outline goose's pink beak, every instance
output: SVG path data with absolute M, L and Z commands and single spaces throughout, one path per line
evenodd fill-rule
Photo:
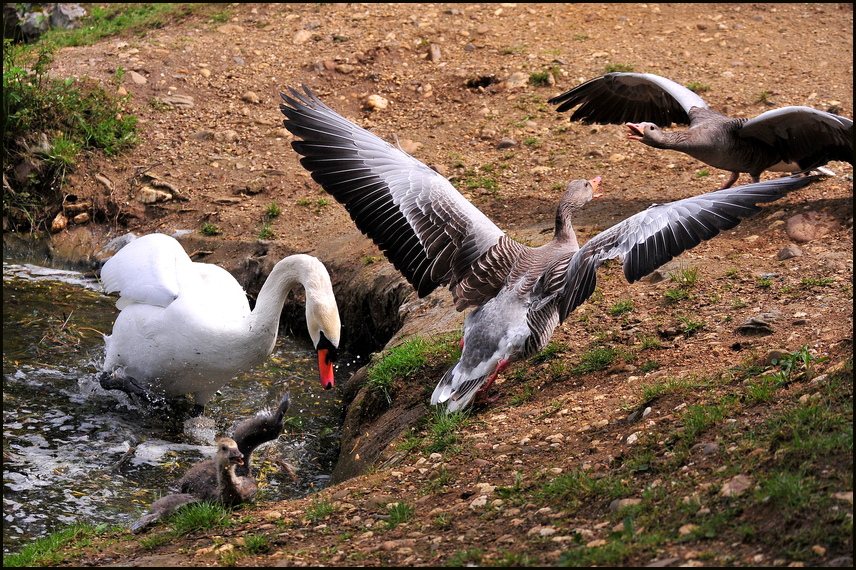
M 328 349 L 318 349 L 318 361 L 321 385 L 325 389 L 330 389 L 334 387 L 334 382 L 333 361 L 328 358 Z
M 600 197 L 604 194 L 598 192 L 602 178 L 598 176 L 588 181 L 593 188 L 593 193 L 592 198 L 595 199 Z
M 626 123 L 625 126 L 628 127 L 629 131 L 626 138 L 628 139 L 640 141 L 643 140 L 644 133 L 641 124 Z

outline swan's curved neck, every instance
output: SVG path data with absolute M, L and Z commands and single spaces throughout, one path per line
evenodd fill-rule
M 252 331 L 258 334 L 272 335 L 274 343 L 276 338 L 280 315 L 286 299 L 290 291 L 299 286 L 304 287 L 306 298 L 306 310 L 307 318 L 311 314 L 319 297 L 324 295 L 326 291 L 332 291 L 327 273 L 320 261 L 310 255 L 298 254 L 284 258 L 276 264 L 261 289 L 255 306 L 250 317 L 250 326 Z

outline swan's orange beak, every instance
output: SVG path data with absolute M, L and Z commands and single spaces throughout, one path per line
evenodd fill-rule
M 598 192 L 602 178 L 598 176 L 588 181 L 593 188 L 593 193 L 592 198 L 595 199 L 600 197 L 604 194 Z
M 329 357 L 327 349 L 318 349 L 318 361 L 321 385 L 325 389 L 330 389 L 334 387 L 334 379 L 333 362 Z

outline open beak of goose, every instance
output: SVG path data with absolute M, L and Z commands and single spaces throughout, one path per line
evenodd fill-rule
M 602 180 L 600 176 L 598 176 L 588 181 L 593 188 L 593 194 L 591 198 L 596 199 L 603 195 L 600 191 L 600 185 Z
M 230 451 L 229 459 L 231 463 L 238 465 L 244 465 L 243 455 L 238 449 L 234 449 Z
M 334 386 L 334 377 L 333 360 L 328 350 L 329 349 L 318 349 L 318 362 L 321 386 L 325 389 L 332 389 Z
M 643 132 L 641 124 L 625 123 L 625 125 L 628 129 L 627 139 L 635 140 L 640 141 L 643 139 Z

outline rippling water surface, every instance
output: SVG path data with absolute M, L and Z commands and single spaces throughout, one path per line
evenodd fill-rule
M 145 512 L 152 501 L 172 491 L 170 487 L 194 462 L 212 455 L 212 447 L 191 444 L 182 433 L 182 424 L 175 415 L 152 412 L 120 392 L 102 390 L 96 378 L 103 358 L 103 333 L 109 333 L 116 315 L 115 298 L 100 294 L 97 282 L 76 272 L 3 262 L 3 552 L 18 552 L 25 544 L 76 521 L 128 525 Z M 262 367 L 242 375 L 223 388 L 206 408 L 206 415 L 216 421 L 218 435 L 230 435 L 235 424 L 263 408 L 275 405 L 284 391 L 289 390 L 292 398 L 285 430 L 279 439 L 260 448 L 253 456 L 254 467 L 261 471 L 259 499 L 278 500 L 301 497 L 326 486 L 339 450 L 342 404 L 338 389 L 323 391 L 318 381 L 317 362 L 309 340 L 280 336 L 271 359 Z M 341 354 L 335 377 L 341 386 L 359 365 Z

